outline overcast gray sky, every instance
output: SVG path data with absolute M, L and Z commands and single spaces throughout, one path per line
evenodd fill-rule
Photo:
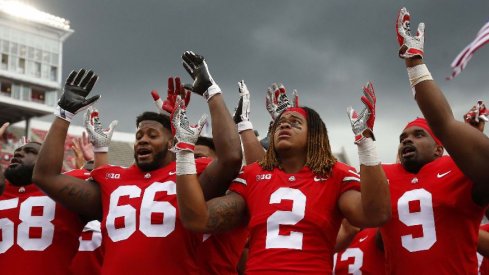
M 105 124 L 116 118 L 120 121 L 117 130 L 131 132 L 135 129 L 135 117 L 144 110 L 156 110 L 149 94 L 153 88 L 165 95 L 168 75 L 180 75 L 187 83 L 191 80 L 181 65 L 181 54 L 189 49 L 205 56 L 213 77 L 223 90 L 228 108 L 233 109 L 238 99 L 237 82 L 244 78 L 252 94 L 251 118 L 255 128 L 264 136 L 269 119 L 264 106 L 265 89 L 273 82 L 283 82 L 288 90 L 299 89 L 300 103 L 315 109 L 320 113 L 328 128 L 333 150 L 338 151 L 344 146 L 352 163 L 358 165 L 353 137 L 345 109 L 350 105 L 358 109 L 363 107 L 360 101 L 361 87 L 368 79 L 373 81 L 377 96 L 377 117 L 375 129 L 379 154 L 384 162 L 394 162 L 399 134 L 406 123 L 421 114 L 412 97 L 403 61 L 397 57 L 398 46 L 396 41 L 395 24 L 398 10 L 405 5 L 411 13 L 413 30 L 421 20 L 426 23 L 425 60 L 433 76 L 445 93 L 458 119 L 478 98 L 489 102 L 489 46 L 478 51 L 461 75 L 451 81 L 444 80 L 450 73 L 450 64 L 455 57 L 475 36 L 477 32 L 489 18 L 489 0 L 450 1 L 406 1 L 384 0 L 372 1 L 332 0 L 328 1 L 296 0 L 247 1 L 205 0 L 181 0 L 175 1 L 153 0 L 127 1 L 105 0 L 40 0 L 27 2 L 39 9 L 70 20 L 74 34 L 64 43 L 63 77 L 73 69 L 84 67 L 93 69 L 100 77 L 93 93 L 102 93 L 102 98 L 97 104 Z M 192 119 L 197 120 L 201 113 L 208 111 L 205 101 L 197 96 L 193 96 L 189 111 Z

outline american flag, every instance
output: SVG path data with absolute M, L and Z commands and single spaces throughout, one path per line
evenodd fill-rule
M 459 54 L 454 60 L 451 65 L 453 69 L 451 75 L 446 80 L 450 80 L 457 76 L 466 66 L 469 61 L 472 57 L 475 52 L 485 44 L 489 43 L 489 22 L 483 26 L 477 34 L 476 38 L 461 52 Z

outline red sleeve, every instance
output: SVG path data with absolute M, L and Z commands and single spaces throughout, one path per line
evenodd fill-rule
M 341 178 L 340 177 L 341 183 L 341 187 L 340 194 L 342 194 L 347 191 L 351 190 L 355 190 L 360 191 L 360 176 L 357 172 L 355 168 L 342 163 L 338 163 L 339 167 Z
M 480 226 L 480 230 L 482 230 L 488 232 L 489 232 L 489 224 L 485 224 Z
M 204 157 L 200 157 L 202 158 L 198 158 L 195 160 L 196 166 L 196 170 L 198 175 L 200 175 L 205 169 L 212 161 L 212 159 L 210 158 Z
M 249 174 L 249 168 L 250 167 L 246 166 L 241 169 L 241 170 L 238 175 L 233 181 L 230 186 L 229 190 L 237 193 L 241 195 L 245 200 L 247 199 L 248 187 L 247 174 Z
M 107 171 L 107 168 L 112 167 L 114 166 L 108 165 L 103 165 L 91 171 L 90 175 L 92 179 L 96 181 L 97 182 L 101 182 L 103 179 L 104 175 Z
M 90 177 L 90 173 L 88 170 L 84 169 L 74 169 L 69 171 L 68 171 L 64 173 L 66 175 L 78 178 L 84 180 L 88 179 Z

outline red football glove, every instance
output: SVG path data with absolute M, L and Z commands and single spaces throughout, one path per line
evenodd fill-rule
M 367 82 L 366 86 L 363 87 L 364 96 L 361 97 L 361 101 L 364 103 L 365 107 L 359 114 L 351 107 L 347 107 L 347 112 L 351 123 L 352 129 L 355 135 L 355 143 L 357 144 L 366 138 L 364 135 L 365 131 L 368 130 L 372 133 L 372 139 L 375 140 L 373 133 L 373 129 L 375 121 L 375 111 L 376 99 L 375 92 L 373 86 L 371 82 Z
M 399 56 L 404 59 L 411 58 L 417 56 L 423 58 L 424 52 L 424 32 L 425 26 L 423 22 L 419 24 L 416 36 L 411 36 L 410 23 L 410 15 L 406 8 L 404 7 L 400 10 L 396 24 L 396 30 L 398 42 L 400 47 L 399 52 Z
M 297 90 L 293 90 L 293 95 L 294 97 L 291 104 L 287 96 L 285 88 L 282 83 L 278 85 L 275 83 L 273 83 L 271 88 L 270 86 L 267 91 L 266 102 L 266 107 L 273 120 L 279 116 L 284 110 L 290 107 L 299 107 L 299 101 L 298 94 Z
M 168 84 L 167 97 L 165 101 L 162 101 L 157 91 L 155 90 L 151 91 L 151 94 L 156 105 L 160 112 L 169 115 L 172 113 L 175 107 L 176 98 L 179 94 L 183 99 L 184 97 L 184 102 L 185 106 L 188 106 L 190 100 L 191 92 L 182 85 L 179 77 L 174 77 L 176 78 L 170 77 L 168 79 Z
M 195 144 L 203 128 L 207 121 L 207 116 L 204 114 L 198 122 L 197 125 L 190 125 L 189 121 L 186 114 L 186 108 L 182 99 L 178 95 L 176 99 L 176 104 L 173 112 L 171 116 L 172 132 L 176 140 L 176 143 L 172 149 L 173 152 L 182 151 L 186 151 L 193 152 L 195 148 Z
M 486 107 L 483 101 L 479 100 L 476 105 L 473 106 L 464 116 L 465 123 L 466 122 L 472 124 L 477 124 L 482 120 L 486 122 L 488 122 L 489 111 Z

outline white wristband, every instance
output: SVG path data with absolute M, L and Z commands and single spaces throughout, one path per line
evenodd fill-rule
M 359 159 L 360 164 L 367 166 L 375 166 L 380 164 L 380 161 L 377 155 L 377 152 L 375 144 L 372 138 L 365 138 L 357 144 Z
M 197 174 L 196 169 L 194 154 L 194 153 L 189 151 L 183 150 L 177 150 L 176 153 L 176 174 L 179 175 L 188 175 Z
M 72 118 L 73 118 L 74 114 L 61 108 L 58 104 L 54 112 L 54 115 L 60 118 L 69 122 L 71 122 Z
M 246 130 L 254 129 L 253 128 L 253 126 L 251 122 L 249 121 L 242 121 L 237 124 L 238 129 L 238 133 L 240 133 Z
M 414 98 L 416 94 L 414 87 L 416 85 L 420 83 L 421 82 L 428 80 L 433 80 L 433 79 L 430 73 L 425 64 L 421 64 L 416 66 L 407 68 L 408 75 Z
M 220 87 L 216 84 L 214 83 L 205 91 L 203 95 L 206 100 L 208 101 L 215 95 L 220 94 L 222 93 Z
M 97 152 L 106 153 L 109 151 L 109 147 L 94 147 L 93 150 L 93 152 Z

